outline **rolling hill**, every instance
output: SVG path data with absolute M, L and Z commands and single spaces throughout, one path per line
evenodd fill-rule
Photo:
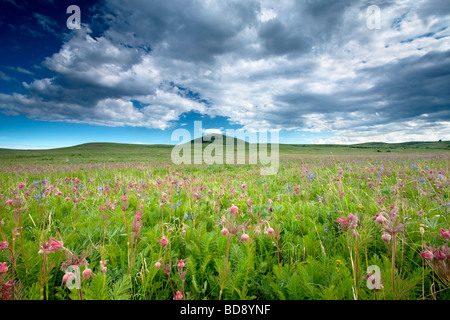
M 28 150 L 0 149 L 0 165 L 21 164 L 74 164 L 134 162 L 163 162 L 171 160 L 171 153 L 174 145 L 151 145 L 108 143 L 94 142 L 68 147 L 44 150 Z M 422 154 L 450 153 L 450 141 L 442 141 L 438 142 L 420 142 L 386 143 L 374 142 L 350 145 L 318 144 L 279 144 L 280 159 L 290 159 L 309 156 L 352 155 L 377 155 Z M 206 148 L 212 142 L 202 137 L 202 149 Z M 234 138 L 235 150 L 239 141 L 243 143 L 244 141 Z M 248 152 L 249 143 L 245 141 L 245 146 Z M 226 144 L 226 136 L 223 136 L 223 144 Z M 189 143 L 194 144 L 194 139 Z

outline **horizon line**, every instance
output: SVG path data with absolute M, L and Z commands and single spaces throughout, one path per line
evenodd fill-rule
M 0 150 L 26 151 L 45 150 L 52 150 L 76 147 L 91 144 L 110 144 L 123 145 L 146 146 L 175 146 L 179 144 L 154 143 L 126 142 L 128 143 L 118 142 L 109 142 L 93 141 L 91 142 L 85 142 L 79 144 L 47 148 L 49 147 L 37 147 L 18 145 L 18 146 L 23 148 L 5 147 L 0 145 Z M 322 146 L 326 145 L 335 146 L 346 146 L 359 145 L 373 143 L 377 143 L 390 145 L 410 143 L 417 143 L 450 142 L 450 140 L 412 140 L 413 141 L 391 142 L 373 141 L 350 143 L 285 143 L 276 143 L 279 145 L 313 145 Z M 191 140 L 185 143 L 193 142 L 197 139 L 214 134 L 209 134 Z M 237 137 L 233 137 L 234 139 L 238 139 Z M 254 144 L 249 142 L 245 141 L 247 143 Z M 222 134 L 223 137 L 227 135 Z M 268 145 L 272 143 L 267 142 Z

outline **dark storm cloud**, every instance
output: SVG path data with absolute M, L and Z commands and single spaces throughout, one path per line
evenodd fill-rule
M 239 33 L 256 22 L 257 13 L 259 9 L 259 3 L 253 0 L 245 1 L 231 1 L 209 2 L 176 0 L 172 1 L 133 1 L 124 7 L 122 1 L 109 0 L 105 9 L 111 27 L 106 33 L 110 37 L 131 45 L 143 45 L 148 46 L 153 50 L 159 50 L 163 48 L 165 54 L 173 58 L 194 62 L 212 62 L 215 56 L 234 51 L 244 44 L 236 38 Z
M 409 120 L 424 114 L 429 114 L 429 121 L 450 121 L 450 85 L 450 51 L 444 52 L 432 52 L 420 57 L 411 57 L 387 64 L 377 68 L 368 69 L 361 71 L 367 73 L 373 78 L 379 79 L 377 83 L 372 89 L 367 92 L 370 95 L 374 95 L 380 100 L 387 101 L 388 105 L 379 110 L 385 115 L 389 117 L 389 121 L 394 121 Z
M 279 112 L 274 118 L 277 122 L 284 118 L 299 121 L 305 115 L 315 113 L 326 115 L 338 115 L 347 120 L 351 117 L 350 113 L 357 112 L 360 119 L 365 115 L 378 113 L 380 117 L 369 116 L 356 125 L 363 130 L 369 126 L 406 121 L 410 121 L 422 116 L 430 123 L 450 121 L 450 63 L 450 51 L 443 52 L 431 52 L 421 57 L 410 57 L 385 64 L 380 67 L 360 69 L 360 78 L 376 79 L 376 83 L 371 89 L 358 91 L 348 89 L 339 93 L 327 94 L 313 94 L 306 92 L 295 92 L 278 96 L 276 100 L 285 103 L 285 112 Z
M 312 40 L 309 38 L 302 35 L 300 27 L 295 29 L 286 27 L 279 19 L 274 19 L 264 23 L 263 23 L 259 30 L 259 36 L 267 53 L 272 54 L 281 55 L 293 53 L 298 54 L 310 51 L 312 46 Z

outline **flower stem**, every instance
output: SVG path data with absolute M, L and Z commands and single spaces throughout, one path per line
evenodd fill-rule
M 219 295 L 219 300 L 221 300 L 221 297 L 225 283 L 228 271 L 228 265 L 229 251 L 231 240 L 231 236 L 230 234 L 228 241 L 226 254 L 225 265 L 225 273 L 223 281 L 221 285 L 221 289 Z
M 130 241 L 127 218 L 126 214 L 126 210 L 123 210 L 124 223 L 125 225 L 127 236 L 127 259 L 129 265 L 130 263 Z
M 396 234 L 393 235 L 392 252 L 392 286 L 393 294 L 395 294 L 395 260 L 396 242 Z
M 44 277 L 46 262 L 47 254 L 45 251 L 44 255 L 44 259 L 43 266 L 41 274 L 41 289 L 40 300 L 44 300 Z

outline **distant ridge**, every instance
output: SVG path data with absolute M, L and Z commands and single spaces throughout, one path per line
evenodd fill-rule
M 209 144 L 215 141 L 218 137 L 222 138 L 223 145 L 227 144 L 227 137 L 228 139 L 232 138 L 235 146 L 239 143 L 245 143 L 247 146 L 249 143 L 243 140 L 239 139 L 235 137 L 232 137 L 221 134 L 210 134 L 191 140 L 190 143 L 192 144 L 200 142 L 203 144 Z
M 368 149 L 372 148 L 393 149 L 403 148 L 410 149 L 431 149 L 450 150 L 450 141 L 413 141 L 411 142 L 392 143 L 378 142 L 371 142 L 352 144 L 299 144 L 279 143 L 280 147 L 288 147 L 327 148 L 347 148 Z M 75 150 L 86 149 L 131 148 L 142 149 L 162 147 L 163 148 L 173 147 L 175 145 L 163 144 L 138 144 L 126 143 L 104 142 L 90 142 L 77 145 L 57 148 L 45 149 L 16 149 L 0 148 L 0 152 L 17 151 L 51 151 L 77 149 Z M 209 134 L 198 138 L 194 139 L 187 143 L 192 143 L 200 141 L 204 144 L 211 144 L 216 138 L 217 134 Z M 247 145 L 250 143 L 232 136 L 235 146 L 239 142 L 243 142 Z M 227 135 L 222 135 L 223 144 L 226 144 Z M 270 138 L 268 142 L 270 145 Z

